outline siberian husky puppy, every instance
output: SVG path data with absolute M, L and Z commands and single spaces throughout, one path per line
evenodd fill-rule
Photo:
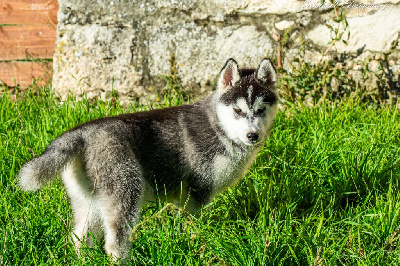
M 130 250 L 129 236 L 132 228 L 138 221 L 141 204 L 165 194 L 168 200 L 183 199 L 188 210 L 194 212 L 212 200 L 214 196 L 235 183 L 247 172 L 259 150 L 263 146 L 270 131 L 277 112 L 278 95 L 277 90 L 277 74 L 269 58 L 262 60 L 257 69 L 239 69 L 237 62 L 230 58 L 221 70 L 216 91 L 208 97 L 196 103 L 181 106 L 98 119 L 81 125 L 66 132 L 54 140 L 42 154 L 26 163 L 19 172 L 19 187 L 26 191 L 36 191 L 60 173 L 71 201 L 75 225 L 73 235 L 77 250 L 89 231 L 95 234 L 104 231 L 106 253 L 119 258 L 128 258 Z

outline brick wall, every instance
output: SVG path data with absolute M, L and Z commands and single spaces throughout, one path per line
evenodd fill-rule
M 58 2 L 57 0 L 0 0 L 0 84 L 4 83 L 12 88 L 18 84 L 22 87 L 32 84 L 33 80 L 40 84 L 47 84 L 51 81 L 52 75 L 52 61 L 56 37 Z

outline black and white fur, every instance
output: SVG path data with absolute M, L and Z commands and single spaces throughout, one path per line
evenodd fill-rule
M 60 173 L 71 201 L 75 224 L 73 236 L 78 252 L 81 242 L 90 230 L 95 235 L 101 231 L 105 232 L 105 253 L 121 258 L 129 257 L 130 245 L 128 240 L 132 227 L 138 222 L 141 205 L 156 198 L 160 195 L 166 195 L 169 201 L 187 200 L 186 208 L 194 212 L 226 188 L 235 184 L 247 171 L 269 134 L 277 109 L 278 96 L 277 91 L 277 74 L 270 60 L 264 58 L 257 69 L 239 69 L 235 60 L 229 59 L 221 71 L 216 92 L 197 103 L 182 106 L 99 119 L 86 123 L 66 132 L 53 141 L 43 153 L 25 164 L 19 174 L 19 186 L 25 191 L 35 191 L 54 178 Z

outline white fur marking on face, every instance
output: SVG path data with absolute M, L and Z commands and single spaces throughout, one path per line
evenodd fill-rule
M 216 109 L 219 123 L 229 138 L 237 143 L 242 143 L 248 145 L 254 144 L 250 142 L 246 136 L 247 133 L 256 131 L 257 129 L 248 117 L 242 117 L 236 118 L 234 111 L 233 106 L 227 106 L 222 103 L 218 104 Z M 246 109 L 248 113 L 251 112 L 248 107 L 245 99 L 242 99 L 239 103 L 238 107 L 245 109 L 241 111 L 245 112 Z
M 253 105 L 253 110 L 256 111 L 261 108 L 265 106 L 265 105 L 263 101 L 263 97 L 257 97 L 255 100 L 254 104 Z
M 249 107 L 245 99 L 243 98 L 239 98 L 236 103 L 237 107 L 241 109 L 244 113 L 249 113 L 250 111 Z
M 231 140 L 237 143 L 241 143 L 252 146 L 255 143 L 250 142 L 246 135 L 250 132 L 258 132 L 260 137 L 258 142 L 263 142 L 268 134 L 268 131 L 277 112 L 277 104 L 269 105 L 263 102 L 263 97 L 257 97 L 253 106 L 250 108 L 245 98 L 239 98 L 236 103 L 236 105 L 226 105 L 220 102 L 217 103 L 216 110 L 218 122 L 224 131 Z M 235 114 L 234 108 L 240 108 L 243 112 L 247 114 L 246 117 L 238 117 Z M 265 107 L 265 113 L 259 116 L 254 116 L 254 111 Z
M 248 102 L 251 103 L 251 98 L 253 91 L 253 87 L 251 84 L 248 88 L 247 95 L 248 93 Z

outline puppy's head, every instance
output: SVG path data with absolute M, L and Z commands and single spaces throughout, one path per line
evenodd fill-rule
M 218 82 L 218 87 L 217 92 L 218 96 L 217 105 L 217 115 L 220 126 L 231 139 L 237 143 L 248 145 L 252 145 L 260 143 L 265 140 L 272 125 L 273 120 L 276 116 L 278 99 L 277 86 L 277 73 L 270 59 L 263 59 L 257 69 L 239 69 L 237 62 L 233 59 L 229 59 L 221 70 Z

